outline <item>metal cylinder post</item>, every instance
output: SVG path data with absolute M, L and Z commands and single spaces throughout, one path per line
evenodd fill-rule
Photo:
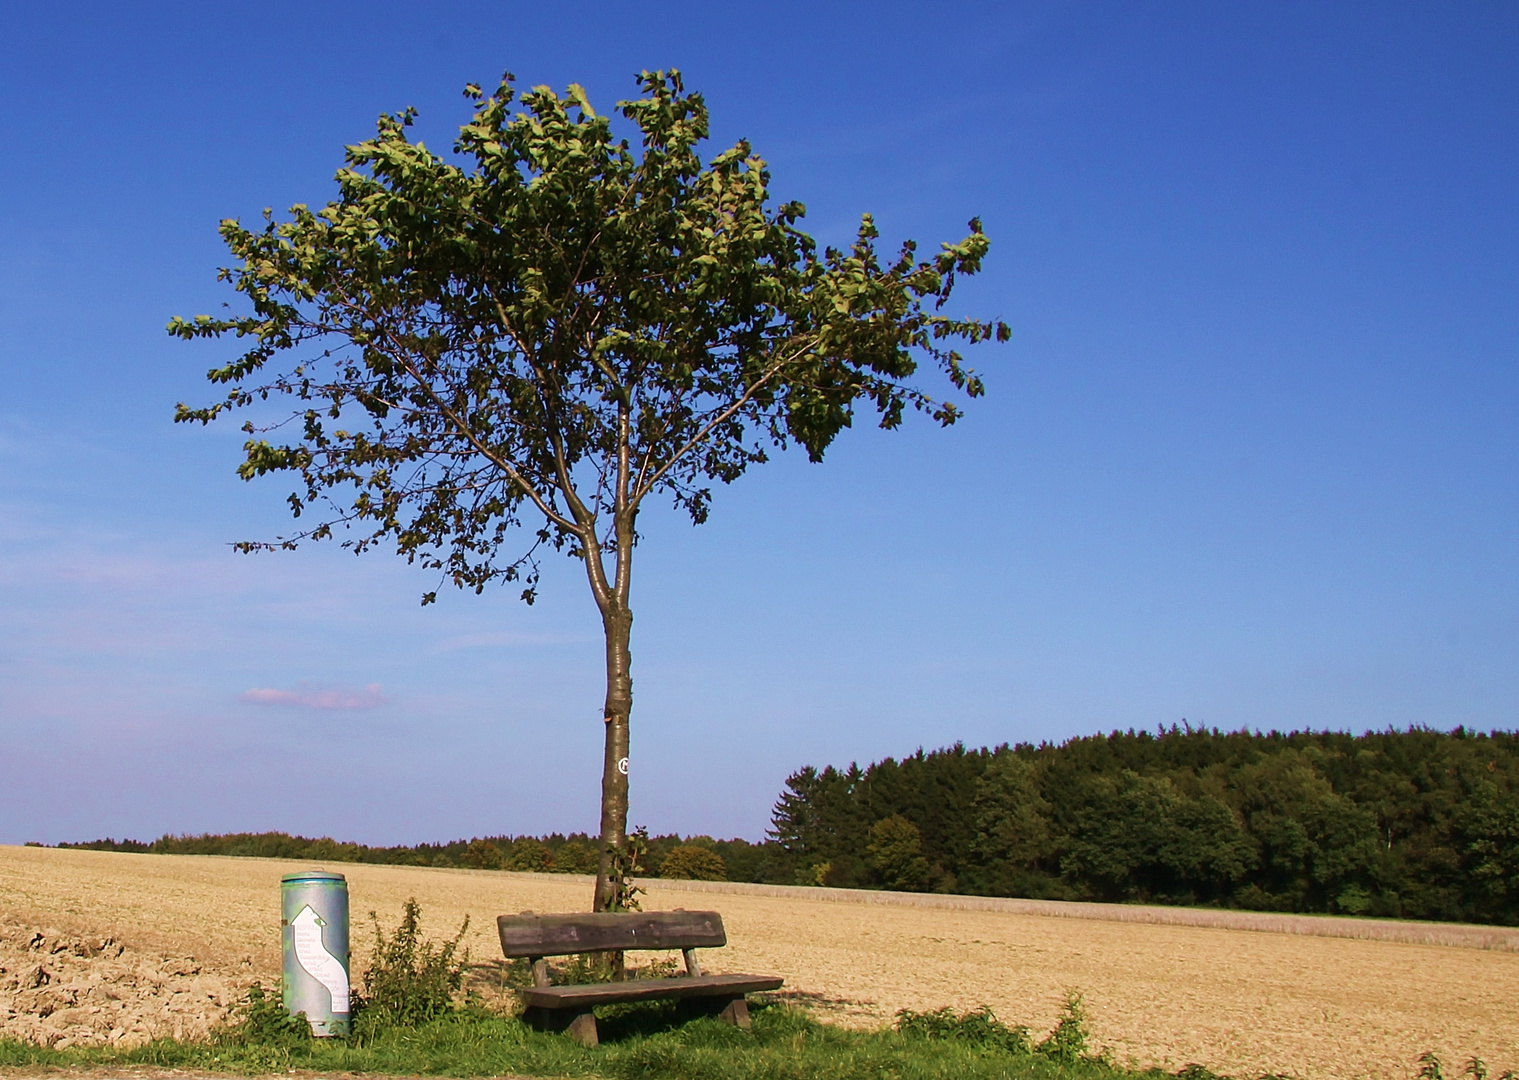
M 348 1035 L 350 1028 L 349 959 L 349 902 L 346 879 L 342 874 L 314 871 L 285 875 L 282 879 L 283 1004 L 291 1015 L 304 1014 L 315 1036 Z

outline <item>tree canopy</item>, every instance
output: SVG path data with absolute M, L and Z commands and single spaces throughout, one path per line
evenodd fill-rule
M 639 510 L 651 494 L 670 501 L 699 524 L 708 516 L 713 481 L 727 483 L 795 442 L 816 462 L 862 409 L 890 429 L 914 409 L 947 426 L 961 407 L 911 381 L 926 362 L 944 377 L 948 391 L 970 399 L 984 389 L 955 346 L 1009 337 L 1004 323 L 956 318 L 942 311 L 958 278 L 979 271 L 989 243 L 976 219 L 965 238 L 923 258 L 911 242 L 884 259 L 868 214 L 849 250 L 821 249 L 799 227 L 801 203 L 772 203 L 768 167 L 743 141 L 703 162 L 698 149 L 710 132 L 706 104 L 672 72 L 643 73 L 638 97 L 617 106 L 637 137 L 624 138 L 574 84 L 561 96 L 542 86 L 517 97 L 510 75 L 491 93 L 467 87 L 474 111 L 447 158 L 410 139 L 413 111 L 380 117 L 376 137 L 348 148 L 335 199 L 316 211 L 302 204 L 256 228 L 225 220 L 220 231 L 237 264 L 221 273 L 248 302 L 248 314 L 172 320 L 169 331 L 185 340 L 230 335 L 247 343 L 241 355 L 208 373 L 227 395 L 206 407 L 178 406 L 177 420 L 209 423 L 226 412 L 284 398 L 289 411 L 248 422 L 242 477 L 291 472 L 300 480 L 288 503 L 303 525 L 286 537 L 240 544 L 247 551 L 335 537 L 360 552 L 384 544 L 463 589 L 516 580 L 531 603 L 547 547 L 581 560 L 607 636 L 606 747 L 597 907 L 605 906 L 626 832 L 632 564 Z

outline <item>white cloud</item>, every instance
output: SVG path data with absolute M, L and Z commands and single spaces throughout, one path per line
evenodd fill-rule
M 372 683 L 358 690 L 318 689 L 302 684 L 295 690 L 286 690 L 271 688 L 252 688 L 240 695 L 242 700 L 257 704 L 332 710 L 355 710 L 375 708 L 387 702 L 378 683 Z

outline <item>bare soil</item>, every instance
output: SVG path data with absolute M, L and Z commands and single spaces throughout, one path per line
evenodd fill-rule
M 809 896 L 792 890 L 715 891 L 702 883 L 650 882 L 645 908 L 715 908 L 723 913 L 731 945 L 704 954 L 704 970 L 779 973 L 787 978 L 786 996 L 832 1021 L 861 1027 L 888 1023 L 896 1009 L 991 1006 L 1002 1019 L 1044 1032 L 1054 1024 L 1067 990 L 1084 993 L 1096 1043 L 1124 1062 L 1177 1069 L 1194 1061 L 1228 1074 L 1409 1080 L 1421 1052 L 1434 1049 L 1451 1066 L 1479 1056 L 1497 1073 L 1519 1065 L 1519 958 L 1509 938 L 1488 928 L 1447 928 L 1432 940 L 1347 936 L 1345 920 L 1276 922 L 1269 917 L 1211 918 L 1211 925 L 1134 921 L 1136 908 L 946 908 L 938 898 L 879 902 L 878 894 Z M 217 1023 L 240 989 L 257 978 L 272 984 L 279 966 L 279 878 L 307 863 L 0 847 L 0 1034 L 44 1041 L 132 1041 L 159 1034 L 197 1035 Z M 429 935 L 452 936 L 468 914 L 474 984 L 504 1003 L 493 917 L 506 912 L 586 910 L 591 881 L 582 877 L 341 864 L 352 894 L 356 973 L 368 957 L 367 911 L 392 928 L 407 897 L 418 898 Z

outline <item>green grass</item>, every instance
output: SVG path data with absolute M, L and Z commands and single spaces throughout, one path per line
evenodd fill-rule
M 701 1017 L 681 1024 L 672 1003 L 609 1008 L 600 1022 L 603 1044 L 591 1050 L 562 1035 L 536 1032 L 518 1021 L 467 1009 L 413 1028 L 391 1028 L 363 1041 L 315 1040 L 279 1031 L 231 1031 L 206 1044 L 161 1040 L 131 1049 L 91 1048 L 50 1049 L 12 1041 L 0 1041 L 0 1067 L 90 1067 L 150 1066 L 254 1075 L 292 1070 L 423 1076 L 489 1076 L 505 1074 L 552 1077 L 602 1077 L 614 1080 L 1025 1080 L 1161 1080 L 1164 1072 L 1135 1073 L 1089 1057 L 1064 1058 L 1002 1038 L 982 1038 L 980 1025 L 925 1034 L 923 1030 L 851 1031 L 816 1022 L 806 1012 L 785 1006 L 756 1006 L 751 1032 Z M 1195 1067 L 1186 1080 L 1207 1080 L 1213 1075 Z

